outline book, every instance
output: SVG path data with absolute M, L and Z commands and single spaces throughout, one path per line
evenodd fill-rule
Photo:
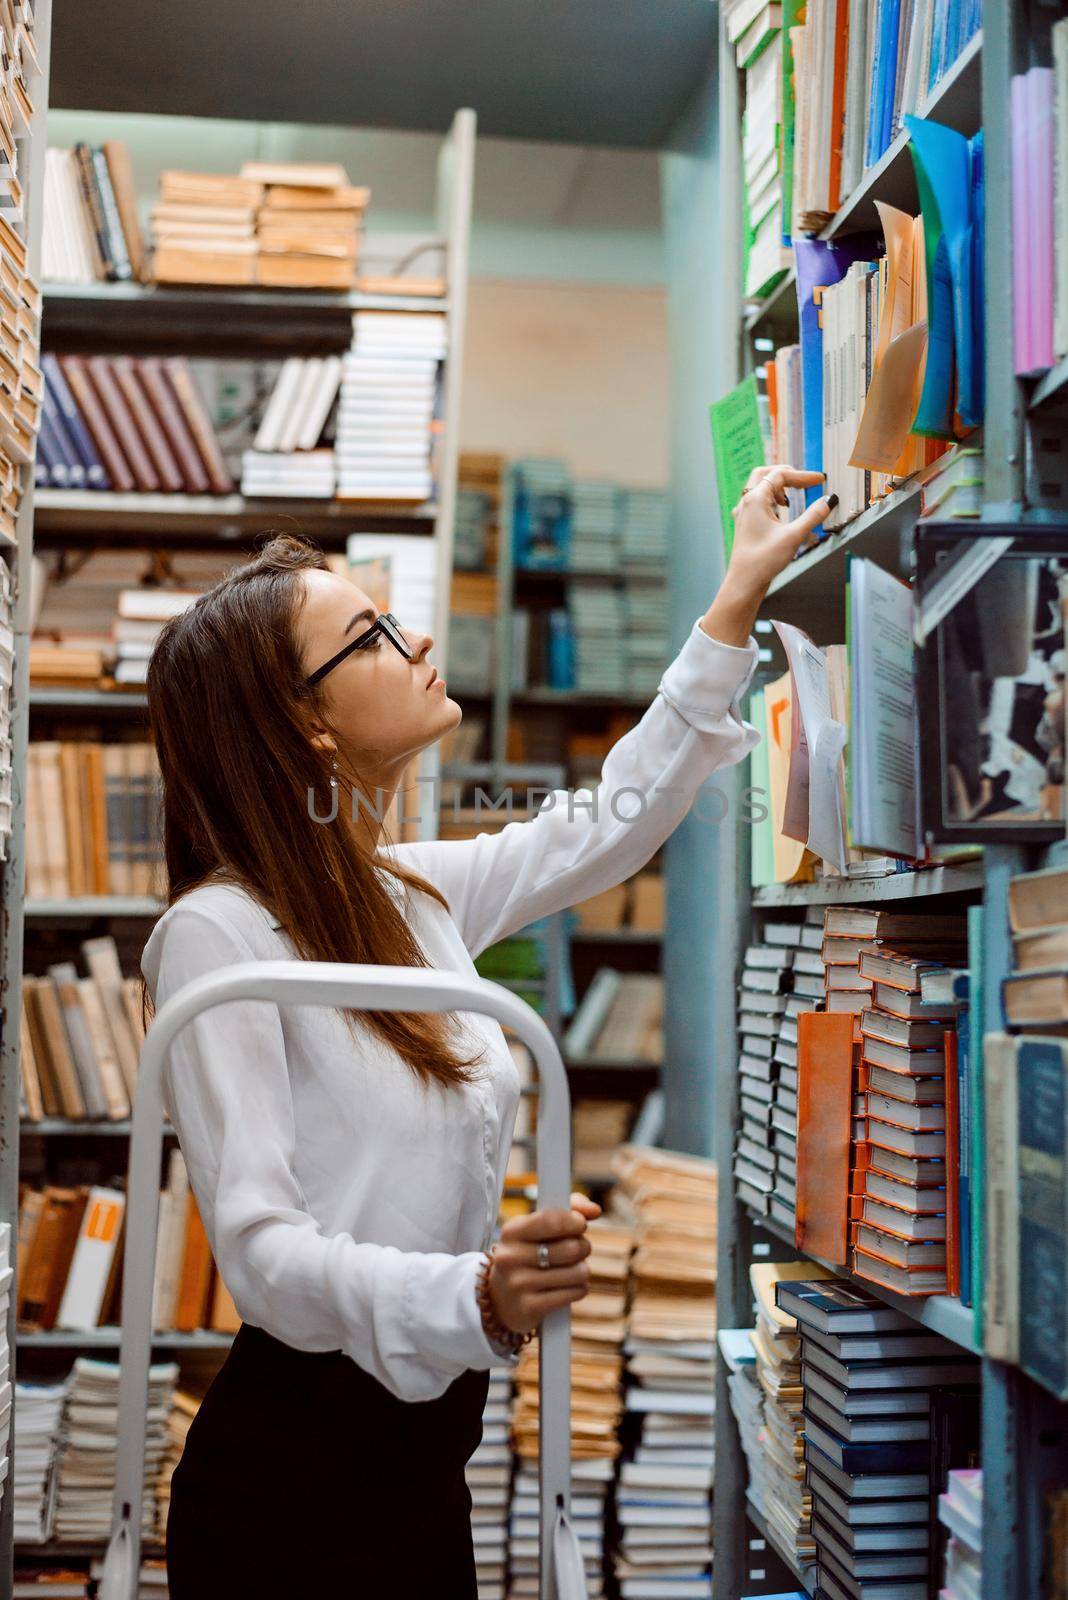
M 91 1187 L 88 1193 L 87 1201 L 57 1317 L 57 1327 L 69 1329 L 90 1329 L 97 1326 L 117 1248 L 126 1197 L 121 1191 L 100 1187 Z
M 831 1263 L 845 1265 L 848 1254 L 847 1206 L 852 1098 L 853 1024 L 849 1016 L 809 1013 L 798 1018 L 798 1099 L 796 1236 L 798 1247 Z

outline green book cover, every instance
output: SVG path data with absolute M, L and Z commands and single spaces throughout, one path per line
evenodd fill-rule
M 805 8 L 805 0 L 782 0 L 782 87 L 781 102 L 782 108 L 780 166 L 782 177 L 782 195 L 784 231 L 784 243 L 789 243 L 793 204 L 796 106 L 794 79 L 794 60 L 790 29 L 801 22 Z
M 765 692 L 762 687 L 753 691 L 749 697 L 746 718 L 761 735 L 760 742 L 750 751 L 748 781 L 751 791 L 749 806 L 750 816 L 758 817 L 764 811 L 763 820 L 750 822 L 750 858 L 751 884 L 754 889 L 775 883 L 773 829 L 771 812 L 769 755 L 768 751 Z
M 725 550 L 729 559 L 733 539 L 733 508 L 739 500 L 752 470 L 765 464 L 766 459 L 759 413 L 756 378 L 751 374 L 724 397 L 710 406 L 710 416 L 718 494 Z
M 972 1302 L 975 1340 L 981 1348 L 983 1329 L 985 1226 L 985 1143 L 983 1082 L 984 1076 L 983 1048 L 985 1020 L 984 1014 L 983 905 L 978 904 L 967 907 L 967 928 L 969 983 L 969 1033 L 971 1060 L 970 1083 L 971 1113 L 970 1125 L 971 1165 L 971 1213 Z

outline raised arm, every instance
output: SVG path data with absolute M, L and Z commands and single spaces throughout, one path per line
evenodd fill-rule
M 707 612 L 696 621 L 681 651 L 663 675 L 656 698 L 638 723 L 608 753 L 597 790 L 549 793 L 535 817 L 469 839 L 398 846 L 395 857 L 442 890 L 466 945 L 473 954 L 542 916 L 568 907 L 631 876 L 645 864 L 685 816 L 702 784 L 719 768 L 739 762 L 760 737 L 741 716 L 740 703 L 755 670 L 758 650 L 751 631 L 767 586 L 830 511 L 830 501 L 821 498 L 793 523 L 779 522 L 776 509 L 786 501 L 786 488 L 819 481 L 819 475 L 778 467 L 758 470 L 738 507 L 732 555 L 724 581 Z M 732 819 L 709 807 L 708 825 L 731 825 Z
M 503 1359 L 485 1336 L 475 1292 L 479 1254 L 417 1253 L 357 1240 L 348 1234 L 328 1236 L 311 1214 L 293 1169 L 294 1117 L 279 1007 L 264 1001 L 231 1001 L 200 1014 L 176 1036 L 164 1067 L 163 1100 L 177 1131 L 193 1190 L 219 1270 L 242 1318 L 299 1350 L 342 1350 L 402 1400 L 437 1398 L 464 1369 L 487 1369 Z M 167 927 L 155 999 L 157 1006 L 198 975 L 255 958 L 239 931 L 191 906 Z

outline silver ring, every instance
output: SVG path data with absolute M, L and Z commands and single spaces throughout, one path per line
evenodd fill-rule
M 551 1264 L 550 1257 L 550 1250 L 548 1244 L 541 1242 L 537 1248 L 537 1253 L 538 1265 L 540 1269 L 545 1270 L 549 1268 Z

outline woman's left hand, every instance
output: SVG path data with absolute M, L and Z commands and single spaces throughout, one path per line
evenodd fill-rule
M 785 569 L 838 502 L 836 496 L 822 496 L 796 518 L 789 521 L 779 520 L 779 508 L 788 504 L 787 489 L 813 487 L 823 482 L 824 474 L 783 465 L 755 468 L 738 503 L 733 510 L 735 528 L 731 553 L 723 583 L 701 624 L 704 631 L 721 642 L 741 647 L 747 644 L 757 613 L 772 580 Z

